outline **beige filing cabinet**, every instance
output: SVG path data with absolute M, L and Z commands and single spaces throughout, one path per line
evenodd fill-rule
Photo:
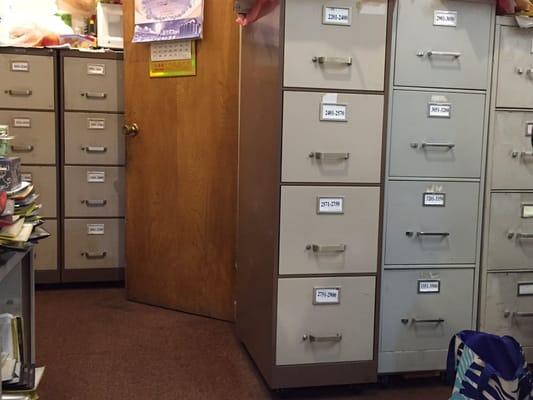
M 385 191 L 380 340 L 378 369 L 380 374 L 429 371 L 445 370 L 449 339 L 459 330 L 476 329 L 483 202 L 483 190 L 489 109 L 491 65 L 495 16 L 495 2 L 490 0 L 403 0 L 395 2 L 390 83 L 388 141 Z
M 124 105 L 123 94 L 123 66 L 122 55 L 117 53 L 93 54 L 70 51 L 60 51 L 62 81 L 62 148 L 63 162 L 62 167 L 64 231 L 63 244 L 64 252 L 63 256 L 64 268 L 62 275 L 62 282 L 112 280 L 123 280 L 125 263 L 124 246 L 125 138 L 122 133 Z
M 11 144 L 11 155 L 20 157 L 22 162 L 22 178 L 35 184 L 36 190 L 40 195 L 39 201 L 42 205 L 41 214 L 45 219 L 44 228 L 51 233 L 51 237 L 40 242 L 33 252 L 37 283 L 52 283 L 60 281 L 59 235 L 58 222 L 60 207 L 58 201 L 59 197 L 58 172 L 58 134 L 59 130 L 57 84 L 56 74 L 57 68 L 57 54 L 54 50 L 40 49 L 1 48 L 0 53 L 0 124 L 9 126 L 10 133 L 16 137 Z
M 380 278 L 379 270 L 381 225 L 383 128 L 386 105 L 385 88 L 389 1 L 385 0 L 285 0 L 268 15 L 242 30 L 242 61 L 239 181 L 239 191 L 236 318 L 238 334 L 270 388 L 281 388 L 374 382 L 377 378 L 377 330 Z
M 480 309 L 480 329 L 500 335 L 510 335 L 517 339 L 523 347 L 528 361 L 533 363 L 533 97 L 531 93 L 533 74 L 533 30 L 519 28 L 513 17 L 497 17 L 492 100 L 487 171 L 486 201 L 484 227 L 484 241 Z

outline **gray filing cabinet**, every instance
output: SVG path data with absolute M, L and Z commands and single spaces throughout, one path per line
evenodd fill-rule
M 33 252 L 36 281 L 40 283 L 60 282 L 59 236 L 58 221 L 60 213 L 59 197 L 58 142 L 59 121 L 57 111 L 59 102 L 57 96 L 57 54 L 54 50 L 42 49 L 1 48 L 0 53 L 0 124 L 9 126 L 10 133 L 16 137 L 11 144 L 11 154 L 22 159 L 22 179 L 33 182 L 40 196 L 39 201 L 42 205 L 41 214 L 45 219 L 44 228 L 51 233 L 51 237 L 40 242 Z
M 125 142 L 122 132 L 124 107 L 123 92 L 123 66 L 122 55 L 118 53 L 82 53 L 74 51 L 60 51 L 62 79 L 62 120 L 63 190 L 64 268 L 62 278 L 64 282 L 107 280 L 123 279 L 125 262 L 124 246 Z
M 533 138 L 533 98 L 531 89 L 533 84 L 533 29 L 520 29 L 512 17 L 498 17 L 496 28 L 493 86 L 489 142 L 484 230 L 484 241 L 480 309 L 480 329 L 497 334 L 514 336 L 522 345 L 529 362 L 533 362 Z
M 243 30 L 239 180 L 239 239 L 237 259 L 237 286 L 236 317 L 238 334 L 270 387 L 278 388 L 372 382 L 377 378 L 377 338 L 380 243 L 381 229 L 382 165 L 388 14 L 389 2 L 385 0 L 285 0 L 269 14 Z
M 488 119 L 492 40 L 495 12 L 494 1 L 413 0 L 396 2 L 393 17 L 393 36 L 391 62 L 390 97 L 384 215 L 384 234 L 381 294 L 379 372 L 383 374 L 445 369 L 449 340 L 456 331 L 476 328 L 480 254 L 484 174 Z

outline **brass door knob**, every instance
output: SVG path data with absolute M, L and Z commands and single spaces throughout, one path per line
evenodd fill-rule
M 123 134 L 126 136 L 132 137 L 137 135 L 139 132 L 139 127 L 137 123 L 132 123 L 134 124 L 125 124 L 123 127 Z

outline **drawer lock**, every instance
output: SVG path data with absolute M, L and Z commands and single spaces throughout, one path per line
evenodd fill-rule
M 303 335 L 302 338 L 303 341 L 308 341 L 312 343 L 317 342 L 340 342 L 342 339 L 342 334 L 337 333 L 333 336 L 316 336 L 308 334 Z

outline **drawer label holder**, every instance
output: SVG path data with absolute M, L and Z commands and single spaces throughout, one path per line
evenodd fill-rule
M 439 10 L 434 10 L 434 16 L 433 25 L 435 26 L 456 27 L 457 25 L 458 15 L 457 11 Z
M 428 116 L 431 118 L 451 118 L 451 104 L 447 103 L 437 103 L 433 102 L 428 104 Z
M 423 206 L 426 207 L 445 207 L 446 203 L 446 194 L 444 193 L 435 193 L 427 192 L 423 194 Z
M 321 103 L 320 108 L 320 121 L 344 122 L 348 122 L 347 115 L 347 105 L 343 104 Z
M 103 64 L 87 64 L 87 74 L 90 75 L 96 75 L 101 76 L 105 75 L 105 65 Z
M 87 126 L 89 130 L 105 130 L 105 119 L 101 118 L 88 118 L 87 121 Z
M 322 23 L 325 25 L 351 26 L 352 12 L 351 8 L 347 7 L 335 7 L 323 6 L 323 18 Z
M 533 218 L 533 204 L 522 204 L 521 209 L 521 217 L 525 219 Z
M 16 128 L 31 128 L 31 119 L 29 118 L 13 118 L 12 123 L 13 127 Z
M 417 293 L 420 294 L 435 294 L 440 293 L 441 289 L 441 282 L 442 281 L 433 279 L 434 280 L 418 280 L 417 285 Z
M 87 182 L 90 183 L 104 183 L 105 181 L 105 171 L 88 171 L 87 174 Z
M 12 72 L 29 72 L 30 70 L 30 66 L 29 62 L 25 61 L 12 61 L 11 64 L 10 68 Z
M 317 197 L 317 214 L 344 214 L 344 197 Z
M 313 289 L 313 305 L 333 305 L 340 304 L 341 288 L 339 287 L 317 287 Z
M 90 235 L 104 235 L 105 233 L 105 224 L 87 224 L 87 234 Z
M 533 296 L 533 282 L 519 282 L 518 284 L 517 291 L 517 295 L 520 296 Z
M 532 137 L 533 135 L 533 123 L 532 121 L 528 121 L 527 123 L 526 121 L 526 137 Z

